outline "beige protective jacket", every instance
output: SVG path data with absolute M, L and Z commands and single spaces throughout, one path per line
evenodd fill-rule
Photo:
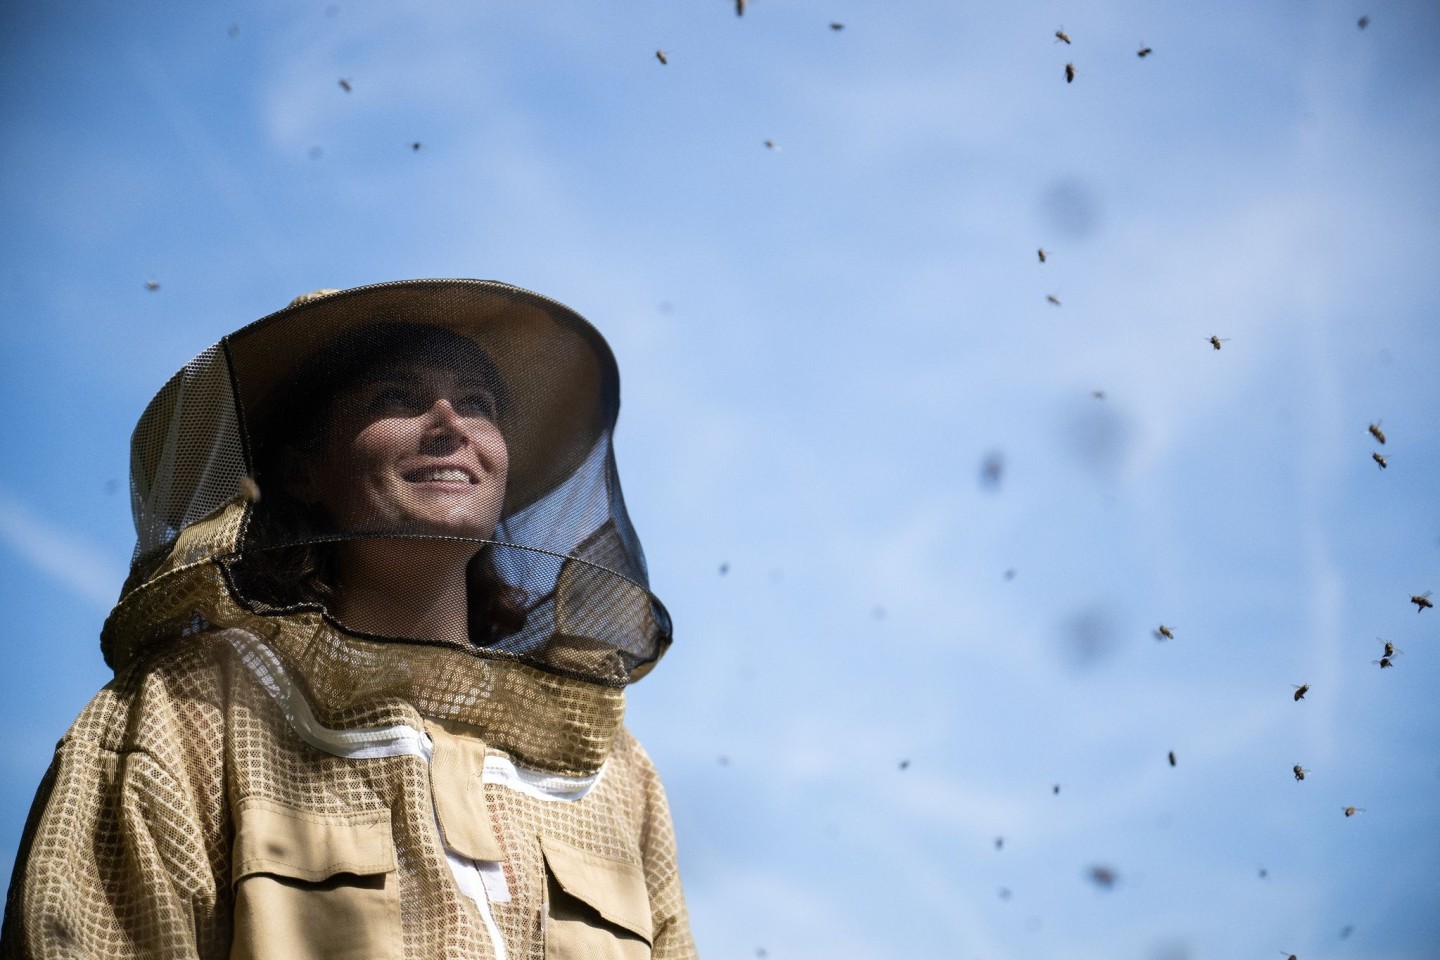
M 296 617 L 266 638 L 251 628 L 210 624 L 121 671 L 88 706 L 61 742 L 30 817 L 7 907 L 3 952 L 6 957 L 285 958 L 686 958 L 695 956 L 679 880 L 672 827 L 661 783 L 640 744 L 620 725 L 621 695 L 515 664 L 494 664 L 441 648 L 367 642 L 335 631 L 317 617 Z M 527 767 L 525 754 L 542 755 L 559 774 Z M 512 714 L 534 703 L 530 724 Z M 447 685 L 447 667 L 470 675 Z M 485 742 L 487 729 L 512 749 Z

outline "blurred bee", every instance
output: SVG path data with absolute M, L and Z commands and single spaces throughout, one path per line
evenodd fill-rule
M 1397 650 L 1392 642 L 1377 637 L 1376 639 L 1383 644 L 1384 650 L 1382 656 L 1386 658 L 1392 658 L 1403 651 Z
M 1417 605 L 1417 612 L 1421 612 L 1424 608 L 1429 608 L 1434 606 L 1433 602 L 1428 599 L 1433 591 L 1426 591 L 1425 593 L 1412 596 L 1409 601 Z
M 1364 808 L 1360 808 L 1353 806 L 1348 806 L 1344 808 L 1344 815 L 1348 818 L 1353 816 L 1356 814 L 1365 812 Z
M 668 59 L 666 53 L 662 50 L 656 49 L 655 55 L 658 61 L 663 65 L 668 65 Z
M 1358 29 L 1363 30 L 1369 25 L 1370 19 L 1367 15 L 1363 15 L 1357 19 L 1357 25 Z
M 239 24 L 231 23 L 227 29 L 227 35 L 233 38 L 237 38 L 241 32 Z
M 1156 640 L 1174 640 L 1174 635 L 1172 629 L 1162 623 L 1158 627 L 1154 633 Z
M 1046 296 L 1046 301 L 1057 307 L 1061 306 L 1061 302 L 1057 295 L 1052 294 Z
M 910 764 L 910 759 L 902 759 L 899 763 L 898 768 L 902 771 L 907 770 Z
M 417 152 L 421 149 L 422 145 L 420 141 L 414 141 L 411 145 L 412 152 Z
M 1386 437 L 1380 427 L 1381 421 L 1377 421 L 1368 425 L 1368 432 L 1382 445 L 1386 443 Z
M 347 93 L 352 92 L 352 86 L 349 80 L 345 78 L 340 78 L 338 82 L 342 90 Z
M 1393 667 L 1393 662 L 1392 657 L 1384 656 L 1382 658 L 1376 661 L 1372 661 L 1372 663 L 1376 664 L 1382 669 L 1387 669 Z
M 1168 754 L 1168 762 L 1171 767 L 1175 767 L 1177 763 L 1175 752 L 1171 751 Z
M 736 17 L 743 16 L 744 12 L 745 12 L 746 0 L 735 0 Z
M 1058 41 L 1062 41 L 1069 46 L 1072 43 L 1071 39 L 1062 26 L 1062 28 L 1056 30 L 1054 35 Z
M 1372 452 L 1372 459 L 1378 464 L 1380 469 L 1387 469 L 1388 466 L 1387 458 L 1378 452 Z
M 1038 259 L 1041 264 L 1047 262 L 1047 251 L 1043 248 L 1037 248 L 1037 254 Z
M 159 282 L 152 279 L 147 279 L 144 284 L 146 291 L 157 291 L 160 287 Z
M 1112 868 L 1101 865 L 1095 865 L 1090 869 L 1089 874 L 1090 879 L 1099 886 L 1106 889 L 1112 888 L 1115 884 L 1118 878 L 1116 873 Z
M 1278 952 L 1287 956 L 1287 960 L 1298 960 L 1297 955 L 1284 950 Z
M 1298 764 L 1296 764 L 1291 768 L 1296 781 L 1303 781 L 1309 771 Z
M 832 22 L 828 25 L 832 31 L 838 31 L 843 30 L 845 25 L 839 22 Z
M 1102 390 L 1094 390 L 1091 394 L 1092 398 L 1096 400 L 1105 400 L 1105 392 Z
M 1295 691 L 1293 695 L 1293 699 L 1298 702 L 1304 698 L 1309 689 L 1309 683 L 1299 685 L 1295 685 Z
M 775 142 L 771 139 L 767 139 L 763 141 L 764 145 L 767 149 L 773 150 L 777 150 L 779 149 Z
M 237 483 L 237 494 L 239 498 L 248 503 L 258 503 L 261 496 L 260 488 L 254 478 L 248 475 L 241 475 Z
M 1217 351 L 1221 350 L 1223 342 L 1228 342 L 1230 338 L 1221 338 L 1212 335 L 1208 338 L 1208 342 L 1212 345 L 1213 349 Z
M 1150 55 L 1153 51 L 1151 47 L 1142 45 L 1138 51 L 1137 56 L 1142 59 Z
M 1072 83 L 1076 74 L 1076 69 L 1072 62 L 1065 65 L 1065 78 L 1067 83 Z
M 996 851 L 1003 849 L 1004 840 L 1003 836 L 997 836 L 994 842 Z
M 1059 795 L 1061 788 L 1060 784 L 1057 783 L 1052 785 L 1052 795 Z

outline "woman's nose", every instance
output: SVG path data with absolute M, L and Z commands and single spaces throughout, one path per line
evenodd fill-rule
M 428 421 L 422 442 L 424 453 L 445 455 L 464 443 L 467 435 L 464 430 L 461 418 L 448 399 L 440 398 L 432 406 L 428 413 Z

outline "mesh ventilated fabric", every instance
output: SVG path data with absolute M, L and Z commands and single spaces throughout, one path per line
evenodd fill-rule
M 669 617 L 648 590 L 644 558 L 624 508 L 610 440 L 618 410 L 618 373 L 607 345 L 585 321 L 554 301 L 500 283 L 437 279 L 362 287 L 300 302 L 227 337 L 178 372 L 145 410 L 132 442 L 132 497 L 138 540 L 129 580 L 102 633 L 102 649 L 117 674 L 62 740 L 27 825 L 6 911 L 4 956 L 182 957 L 307 956 L 495 957 L 487 909 L 510 957 L 539 960 L 564 937 L 579 936 L 576 956 L 693 957 L 665 797 L 647 757 L 622 726 L 625 684 L 646 673 L 670 642 Z M 595 780 L 584 799 L 540 799 L 502 784 L 476 783 L 501 849 L 510 898 L 484 905 L 459 890 L 437 830 L 436 783 L 427 757 L 319 750 L 265 671 L 279 671 L 314 725 L 364 739 L 397 730 L 458 730 L 470 747 L 542 775 Z M 423 629 L 376 629 L 348 607 L 343 565 L 361 557 L 459 557 L 469 601 Z M 628 894 L 564 876 L 563 852 L 622 880 L 633 875 L 650 910 L 642 932 L 612 922 Z M 274 824 L 303 826 L 298 862 L 243 869 L 237 850 L 284 847 Z M 364 436 L 379 453 L 317 497 L 314 482 Z M 288 941 L 249 951 L 253 937 L 290 935 L 320 938 L 312 955 Z M 503 471 L 478 450 L 498 435 L 509 464 Z M 439 568 L 410 565 L 416 578 Z

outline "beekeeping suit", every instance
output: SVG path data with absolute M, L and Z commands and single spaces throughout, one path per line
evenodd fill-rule
M 591 325 L 555 301 L 501 283 L 425 279 L 309 296 L 228 336 L 182 369 L 149 404 L 133 436 L 131 490 L 139 539 L 129 579 L 101 634 L 102 651 L 116 673 L 60 742 L 25 829 L 9 896 L 1 954 L 38 957 L 691 958 L 693 954 L 666 797 L 646 753 L 622 725 L 625 686 L 651 669 L 670 641 L 669 617 L 648 590 L 644 558 L 624 507 L 610 441 L 620 401 L 614 356 Z M 329 500 L 313 499 L 293 452 L 335 442 L 336 423 L 369 424 L 414 400 L 387 386 L 352 390 L 357 369 L 382 379 L 439 367 L 446 384 L 484 382 L 478 400 L 452 392 L 434 403 L 444 416 L 499 433 L 496 458 L 509 457 L 490 521 L 453 530 L 373 512 L 339 523 L 337 503 L 367 486 L 360 474 Z M 427 633 L 347 616 L 345 558 L 374 547 L 466 552 L 469 602 Z M 427 438 L 384 480 L 421 505 L 475 497 L 488 470 L 456 440 Z

